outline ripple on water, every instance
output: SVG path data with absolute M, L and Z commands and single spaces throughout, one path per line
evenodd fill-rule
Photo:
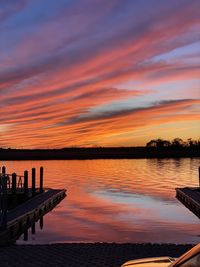
M 37 225 L 36 230 L 39 234 L 30 237 L 29 243 L 76 242 L 156 242 L 195 243 L 200 242 L 199 219 L 188 210 L 180 203 L 175 198 L 175 187 L 193 186 L 197 185 L 198 179 L 198 169 L 200 162 L 196 157 L 192 159 L 152 159 L 104 160 L 36 161 L 16 161 L 2 162 L 6 165 L 9 172 L 14 172 L 21 173 L 26 169 L 31 170 L 32 166 L 38 168 L 43 164 L 45 172 L 45 187 L 67 188 L 68 192 L 68 196 L 51 212 L 45 216 L 44 221 L 45 228 L 42 232 Z M 55 224 L 60 226 L 55 228 Z M 20 243 L 24 243 L 21 238 Z

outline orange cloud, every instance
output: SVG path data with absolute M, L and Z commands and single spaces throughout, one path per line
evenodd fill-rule
M 95 1 L 95 6 L 88 1 L 83 11 L 80 6 L 73 6 L 68 9 L 59 8 L 54 14 L 54 8 L 50 6 L 52 15 L 44 18 L 35 25 L 29 25 L 30 31 L 16 32 L 9 36 L 10 40 L 2 49 L 6 53 L 0 53 L 0 86 L 1 102 L 0 123 L 1 129 L 1 146 L 24 147 L 58 147 L 77 145 L 108 145 L 117 144 L 120 135 L 126 135 L 125 145 L 132 143 L 128 137 L 128 133 L 141 129 L 173 122 L 182 122 L 186 124 L 199 120 L 198 110 L 199 102 L 193 99 L 193 81 L 198 79 L 200 73 L 198 65 L 187 57 L 187 46 L 195 43 L 198 39 L 194 33 L 199 24 L 198 3 L 189 4 L 185 3 L 174 4 L 166 3 L 159 6 L 160 12 L 146 10 L 146 16 L 142 18 L 137 14 L 131 15 L 138 8 L 143 13 L 143 7 L 137 7 L 133 4 L 127 3 L 122 6 L 114 1 L 106 2 L 103 6 L 101 1 Z M 177 49 L 186 50 L 184 60 L 174 58 L 169 61 L 155 59 Z M 183 86 L 183 81 L 188 84 L 187 99 L 177 95 L 177 91 L 181 93 Z M 175 83 L 175 92 L 170 91 L 167 100 L 165 90 L 169 81 Z M 22 1 L 16 9 L 29 7 Z M 134 85 L 128 90 L 126 86 L 130 81 Z M 65 29 L 66 25 L 72 28 L 69 32 Z M 126 16 L 120 19 L 123 14 L 122 7 Z M 4 18 L 10 20 L 10 15 Z M 9 8 L 7 13 L 12 14 Z

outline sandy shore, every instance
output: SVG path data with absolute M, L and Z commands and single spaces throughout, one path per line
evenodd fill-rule
M 41 245 L 15 245 L 8 247 L 4 247 L 0 248 L 0 266 L 19 267 L 24 266 L 29 267 L 38 266 L 36 267 L 57 266 L 62 267 L 66 266 L 75 267 L 89 266 L 104 267 L 118 267 L 127 260 L 146 257 L 161 256 L 165 256 L 178 257 L 192 247 L 192 245 L 159 244 L 131 244 L 99 243 L 92 244 L 76 243 L 70 244 L 63 244 Z

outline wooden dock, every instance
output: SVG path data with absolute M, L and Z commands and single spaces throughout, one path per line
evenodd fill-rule
M 7 224 L 5 229 L 1 229 L 0 234 L 0 245 L 6 245 L 15 242 L 16 239 L 37 221 L 56 206 L 61 200 L 65 198 L 66 194 L 66 189 L 59 190 L 61 189 L 47 189 L 42 193 L 20 205 L 14 209 L 8 211 L 7 216 Z
M 0 170 L 0 246 L 6 245 L 14 242 L 18 239 L 20 235 L 24 233 L 26 235 L 28 228 L 31 227 L 33 232 L 35 231 L 35 224 L 40 218 L 41 222 L 41 228 L 43 223 L 42 219 L 44 215 L 55 207 L 66 195 L 66 189 L 47 189 L 43 188 L 43 167 L 40 167 L 39 176 L 39 188 L 36 187 L 36 169 L 32 167 L 31 176 L 31 187 L 29 186 L 29 182 L 28 178 L 29 176 L 28 171 L 24 171 L 24 175 L 18 175 L 15 173 L 10 174 L 6 173 L 6 168 L 4 165 Z
M 199 218 L 200 218 L 200 187 L 187 187 L 183 188 L 176 188 L 176 196 L 179 201 L 183 204 Z

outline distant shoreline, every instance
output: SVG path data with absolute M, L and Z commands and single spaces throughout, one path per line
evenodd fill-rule
M 155 158 L 185 158 L 200 157 L 200 149 L 198 148 L 183 147 L 177 148 L 169 148 L 161 147 L 163 148 L 135 147 L 107 147 L 101 148 L 74 148 L 52 149 L 0 149 L 0 160 L 72 160 L 79 159 L 77 160 L 98 159 L 132 159 Z

